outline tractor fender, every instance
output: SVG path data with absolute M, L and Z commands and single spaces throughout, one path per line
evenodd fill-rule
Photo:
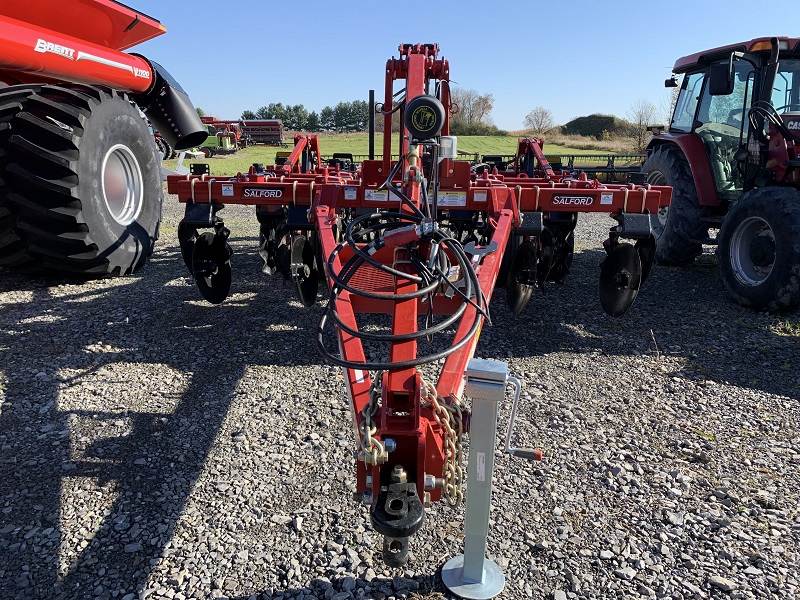
M 693 134 L 662 133 L 651 137 L 648 143 L 647 152 L 650 153 L 655 147 L 669 144 L 673 144 L 679 148 L 688 161 L 696 189 L 699 206 L 719 206 L 720 203 L 717 194 L 706 149 L 701 139 Z

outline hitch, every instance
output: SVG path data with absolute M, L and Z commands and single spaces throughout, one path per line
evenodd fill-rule
M 422 527 L 424 519 L 424 507 L 417 494 L 416 484 L 407 481 L 407 475 L 402 466 L 396 464 L 391 473 L 392 483 L 381 486 L 376 502 L 372 505 L 371 520 L 374 529 L 384 536 L 383 557 L 386 564 L 391 567 L 401 567 L 407 562 L 409 547 L 409 538 Z

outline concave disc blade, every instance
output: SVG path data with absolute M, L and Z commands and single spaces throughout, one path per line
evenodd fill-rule
M 299 298 L 303 305 L 307 307 L 311 306 L 315 303 L 316 299 L 319 281 L 318 272 L 315 265 L 313 245 L 309 239 L 302 235 L 298 235 L 292 240 L 291 255 L 291 261 L 293 269 L 297 269 L 297 265 L 303 264 L 303 268 L 294 278 Z
M 229 294 L 231 286 L 231 273 L 230 254 L 227 249 L 227 244 L 223 239 L 216 239 L 215 233 L 205 232 L 199 236 L 195 243 L 192 258 L 194 277 L 201 295 L 209 302 L 213 304 L 221 304 Z
M 641 282 L 643 284 L 649 275 L 655 259 L 656 242 L 654 237 L 652 236 L 638 240 L 635 245 L 640 257 L 642 271 Z
M 198 235 L 196 227 L 187 224 L 182 220 L 180 221 L 177 232 L 182 258 L 189 272 L 192 273 L 193 266 L 192 261 L 193 251 Z
M 619 243 L 610 251 L 601 266 L 599 289 L 600 302 L 605 312 L 611 316 L 618 317 L 623 315 L 630 307 L 638 294 L 642 279 L 642 269 L 639 255 L 635 247 L 628 243 Z
M 528 303 L 532 295 L 535 285 L 527 282 L 535 282 L 537 262 L 536 249 L 533 243 L 526 241 L 521 244 L 515 252 L 511 261 L 506 282 L 506 297 L 508 306 L 513 314 L 519 314 Z

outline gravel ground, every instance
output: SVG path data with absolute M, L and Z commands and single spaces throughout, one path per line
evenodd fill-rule
M 0 599 L 49 598 L 185 599 L 449 597 L 437 574 L 445 560 L 462 551 L 464 511 L 437 504 L 429 512 L 425 528 L 412 539 L 412 560 L 405 570 L 387 570 L 380 559 L 381 537 L 370 530 L 367 508 L 354 504 L 354 439 L 340 370 L 320 363 L 312 337 L 323 303 L 304 310 L 282 280 L 261 276 L 253 209 L 225 209 L 235 248 L 233 295 L 220 307 L 204 304 L 182 265 L 175 232 L 182 210 L 172 197 L 154 259 L 135 277 L 86 283 L 57 282 L 0 274 Z M 800 394 L 800 317 L 754 314 L 727 301 L 711 253 L 686 269 L 656 268 L 630 312 L 618 321 L 602 314 L 596 294 L 602 240 L 611 220 L 599 217 L 581 219 L 573 274 L 565 285 L 546 288 L 517 319 L 506 308 L 502 289 L 492 303 L 494 326 L 484 328 L 477 355 L 508 361 L 511 373 L 523 380 L 523 405 L 515 444 L 542 446 L 546 460 L 533 464 L 497 452 L 489 554 L 506 572 L 505 598 L 788 598 L 800 596 L 800 451 L 798 409 Z M 500 428 L 507 424 L 509 401 L 501 407 Z

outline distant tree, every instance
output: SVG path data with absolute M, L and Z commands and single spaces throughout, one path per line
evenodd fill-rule
M 627 113 L 628 120 L 631 124 L 631 135 L 634 139 L 635 149 L 636 152 L 642 152 L 646 149 L 647 141 L 650 134 L 647 126 L 655 124 L 658 120 L 658 112 L 655 106 L 647 100 L 639 98 L 630 108 Z
M 532 131 L 535 136 L 541 136 L 547 133 L 554 128 L 555 124 L 553 116 L 549 109 L 542 107 L 536 107 L 526 115 L 524 122 L 525 126 Z
M 451 88 L 451 101 L 458 106 L 458 111 L 452 117 L 452 121 L 461 121 L 468 125 L 475 123 L 482 123 L 491 124 L 491 119 L 490 115 L 493 107 L 494 97 L 490 94 L 481 94 L 475 90 L 469 90 L 456 87 Z
M 206 115 L 205 111 L 202 108 L 198 107 L 197 106 L 196 110 L 199 117 L 205 117 Z
M 286 128 L 292 130 L 299 131 L 305 129 L 308 116 L 308 112 L 302 104 L 296 105 L 287 105 L 282 112 L 283 116 L 275 116 L 269 118 L 281 118 Z M 280 111 L 276 111 L 276 115 L 281 114 Z
M 660 124 L 663 124 L 667 126 L 671 123 L 673 111 L 676 104 L 680 88 L 676 87 L 670 89 L 670 91 L 662 96 L 659 106 L 659 118 Z
M 329 106 L 325 106 L 321 111 L 319 117 L 321 130 L 326 131 L 331 131 L 335 129 L 335 120 L 334 109 Z
M 268 110 L 267 106 L 262 106 L 255 111 L 255 114 L 256 118 L 261 119 L 265 119 L 267 118 Z
M 351 121 L 351 103 L 347 102 L 340 102 L 333 108 L 334 128 L 336 131 L 343 132 L 349 130 L 349 126 Z
M 249 120 L 256 119 L 257 117 L 256 113 L 250 110 L 246 110 L 244 111 L 243 111 L 240 118 L 245 120 Z
M 352 131 L 363 131 L 367 129 L 369 117 L 369 106 L 368 102 L 360 100 L 355 100 L 351 103 L 350 116 L 350 126 Z
M 318 114 L 313 110 L 308 116 L 306 120 L 305 126 L 305 130 L 311 132 L 316 132 L 321 129 L 320 124 L 320 118 Z

